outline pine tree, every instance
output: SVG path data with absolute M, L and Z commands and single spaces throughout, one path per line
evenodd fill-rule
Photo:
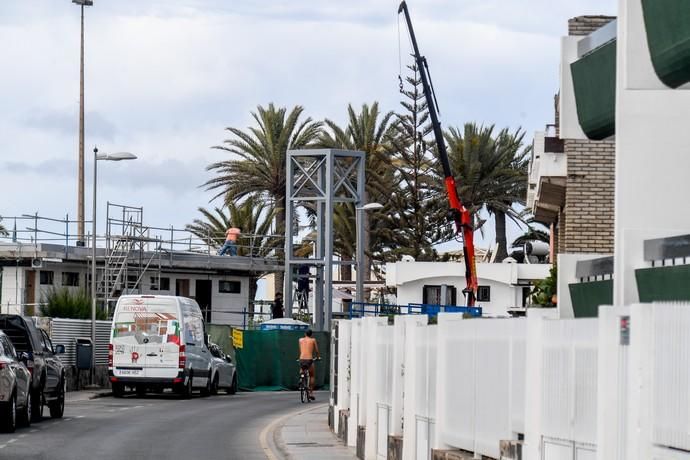
M 399 260 L 402 255 L 409 255 L 420 261 L 436 260 L 438 256 L 433 248 L 435 244 L 452 239 L 452 229 L 446 218 L 447 209 L 443 185 L 443 178 L 436 174 L 434 166 L 436 160 L 432 152 L 433 140 L 432 127 L 429 117 L 428 107 L 423 92 L 421 79 L 416 65 L 409 65 L 410 74 L 405 78 L 406 86 L 401 88 L 403 113 L 396 114 L 396 123 L 391 144 L 397 187 L 392 187 L 391 199 L 393 206 L 388 227 L 390 232 L 388 236 L 393 244 L 388 248 L 379 248 L 383 251 L 388 251 L 387 260 Z

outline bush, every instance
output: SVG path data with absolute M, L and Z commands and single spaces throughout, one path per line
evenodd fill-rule
M 534 283 L 535 286 L 531 296 L 532 307 L 556 307 L 555 299 L 556 301 L 557 289 L 557 270 L 556 265 L 553 265 L 547 278 Z
M 42 300 L 43 304 L 40 309 L 43 316 L 58 318 L 81 319 L 91 319 L 91 297 L 84 289 L 76 290 L 71 290 L 65 287 L 60 288 L 50 288 Z M 107 319 L 107 314 L 101 308 L 97 308 L 96 313 L 96 319 L 101 320 Z

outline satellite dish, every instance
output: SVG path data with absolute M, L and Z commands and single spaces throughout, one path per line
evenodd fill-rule
M 401 259 L 402 262 L 415 262 L 415 258 L 409 255 L 403 255 Z

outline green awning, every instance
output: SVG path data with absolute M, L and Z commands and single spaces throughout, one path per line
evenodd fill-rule
M 676 88 L 690 81 L 690 0 L 642 0 L 643 15 L 651 58 L 656 74 L 663 83 L 672 88 Z
M 571 70 L 576 101 L 577 112 L 580 125 L 588 138 L 595 140 L 601 140 L 615 134 L 615 103 L 616 81 L 616 41 L 614 40 L 571 63 Z
M 601 281 L 595 281 L 569 284 L 569 289 L 575 318 L 594 317 L 598 317 L 598 307 L 601 305 L 613 305 L 613 280 L 603 280 Z
M 690 301 L 690 265 L 673 266 L 639 269 L 635 270 L 635 274 L 640 302 L 671 301 Z

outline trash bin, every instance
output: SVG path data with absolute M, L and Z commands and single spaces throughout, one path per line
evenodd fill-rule
M 93 346 L 91 338 L 75 338 L 76 346 L 76 365 L 78 370 L 92 369 Z

